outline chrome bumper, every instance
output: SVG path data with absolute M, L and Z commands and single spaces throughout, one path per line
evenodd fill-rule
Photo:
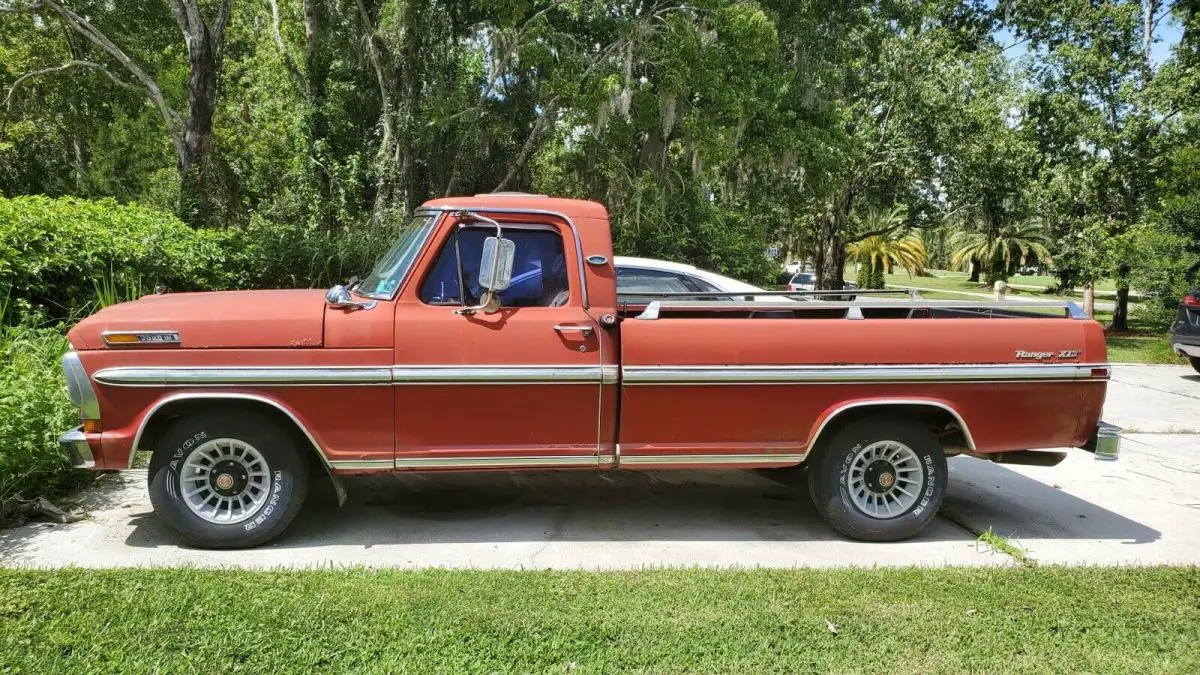
M 61 447 L 67 455 L 72 466 L 78 468 L 93 468 L 95 464 L 93 454 L 81 427 L 77 427 L 60 435 L 59 440 Z
M 1118 426 L 1100 421 L 1093 435 L 1084 448 L 1095 455 L 1095 460 L 1116 461 L 1120 453 L 1121 437 L 1122 429 Z

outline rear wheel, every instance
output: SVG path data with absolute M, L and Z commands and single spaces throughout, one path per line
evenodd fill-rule
M 840 428 L 819 447 L 808 477 L 811 496 L 818 511 L 835 530 L 851 538 L 866 541 L 896 541 L 915 535 L 933 520 L 945 496 L 947 472 L 946 458 L 937 437 L 925 426 L 912 420 L 897 417 L 873 416 L 852 422 Z
M 240 548 L 261 545 L 281 533 L 297 515 L 307 493 L 309 474 L 306 457 L 296 446 L 291 436 L 271 419 L 250 411 L 212 410 L 186 416 L 173 423 L 154 446 L 148 475 L 150 498 L 156 512 L 170 524 L 187 544 L 205 548 Z
M 1189 356 L 1188 358 L 1191 365 L 1196 372 L 1200 374 L 1200 357 L 1193 356 Z

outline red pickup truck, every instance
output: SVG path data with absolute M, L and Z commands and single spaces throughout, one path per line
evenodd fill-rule
M 635 470 L 805 467 L 815 507 L 837 531 L 855 539 L 882 541 L 912 537 L 933 519 L 946 493 L 947 456 L 965 454 L 1003 462 L 1054 464 L 1065 454 L 1037 449 L 1082 447 L 1107 460 L 1117 457 L 1121 430 L 1099 421 L 1110 372 L 1101 327 L 1070 305 L 967 303 L 857 295 L 738 299 L 714 293 L 639 295 L 637 307 L 618 298 L 608 217 L 599 203 L 529 195 L 496 194 L 433 200 L 420 207 L 366 279 L 331 289 L 160 294 L 105 308 L 72 328 L 63 367 L 82 424 L 60 438 L 74 466 L 127 470 L 137 450 L 151 450 L 148 479 L 153 507 L 191 545 L 222 548 L 256 546 L 283 532 L 301 508 L 311 477 L 331 480 L 343 500 L 342 475 L 397 471 L 610 469 Z

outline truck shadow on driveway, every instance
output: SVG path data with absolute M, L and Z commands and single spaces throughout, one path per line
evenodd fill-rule
M 842 540 L 816 513 L 799 471 L 768 477 L 763 472 L 727 471 L 703 472 L 583 472 L 402 474 L 348 479 L 349 501 L 340 509 L 326 484 L 317 483 L 298 519 L 270 548 L 359 547 L 423 544 L 562 541 L 577 542 L 680 541 L 745 542 Z M 944 516 L 930 525 L 915 541 L 969 541 L 989 526 L 1002 535 L 1022 534 L 1065 539 L 1104 539 L 1136 544 L 1158 540 L 1158 531 L 1003 467 L 978 460 L 952 460 L 951 489 Z M 136 526 L 125 542 L 130 546 L 151 547 L 175 544 L 165 524 L 150 513 L 136 517 Z

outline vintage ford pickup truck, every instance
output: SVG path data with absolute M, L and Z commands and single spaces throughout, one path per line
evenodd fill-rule
M 280 534 L 298 514 L 311 478 L 329 479 L 344 500 L 343 475 L 400 471 L 586 469 L 596 470 L 763 469 L 804 466 L 815 507 L 836 530 L 855 539 L 882 541 L 912 537 L 934 518 L 946 492 L 948 456 L 963 454 L 1004 462 L 1056 464 L 1066 453 L 1038 449 L 1082 447 L 1107 460 L 1117 457 L 1121 430 L 1099 421 L 1110 371 L 1101 327 L 1068 303 L 1049 306 L 929 301 L 869 295 L 749 302 L 708 292 L 623 303 L 617 293 L 608 218 L 601 204 L 532 195 L 496 194 L 433 200 L 420 207 L 367 278 L 331 289 L 159 294 L 104 309 L 74 326 L 62 365 L 82 424 L 60 438 L 74 465 L 99 469 L 129 469 L 136 450 L 150 450 L 148 486 L 155 510 L 191 545 L 222 548 L 256 546 Z

